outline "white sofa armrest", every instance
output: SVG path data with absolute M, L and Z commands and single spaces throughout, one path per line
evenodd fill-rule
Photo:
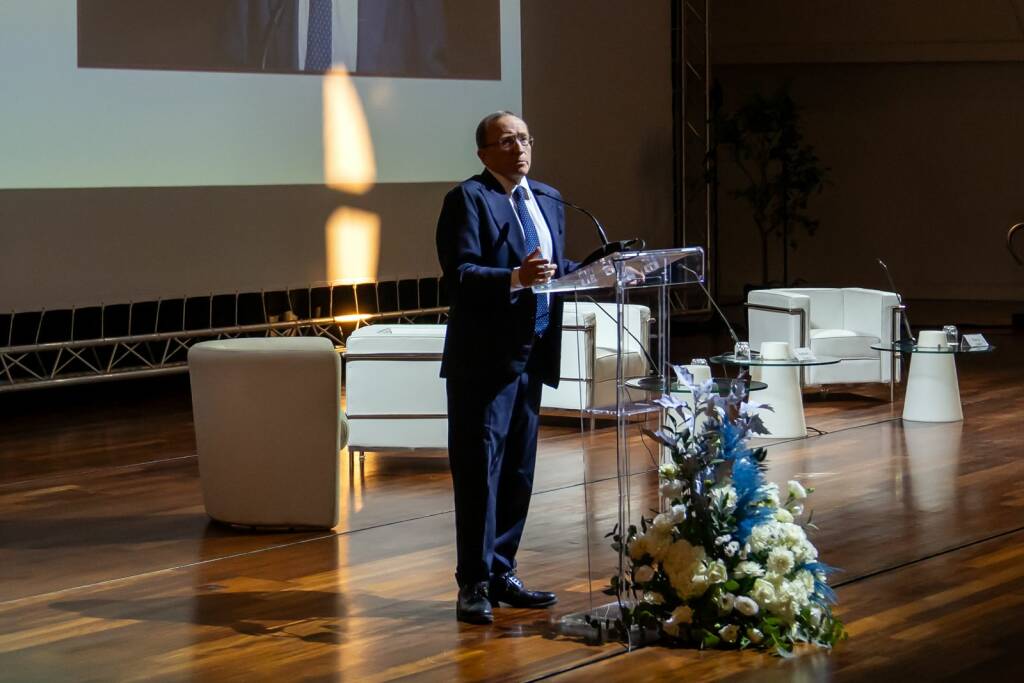
M 898 337 L 899 314 L 900 300 L 896 293 L 864 288 L 844 288 L 844 328 L 878 337 L 882 345 L 889 346 L 894 340 L 894 328 Z M 901 374 L 901 359 L 898 354 L 883 353 L 879 354 L 881 381 L 886 382 L 893 376 L 897 382 Z
M 895 293 L 863 288 L 844 288 L 844 328 L 877 336 L 884 344 L 892 341 L 893 308 L 899 306 L 899 298 Z
M 746 305 L 748 310 L 748 335 L 751 349 L 757 351 L 763 341 L 787 341 L 792 348 L 807 345 L 810 314 L 810 297 L 804 294 L 794 293 L 784 290 L 754 290 L 749 293 Z
M 563 312 L 560 370 L 560 379 L 593 379 L 595 354 L 596 314 L 592 312 L 578 312 L 573 308 L 566 307 Z

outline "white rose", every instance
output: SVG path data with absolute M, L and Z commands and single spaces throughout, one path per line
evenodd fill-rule
M 651 581 L 655 575 L 655 571 L 650 565 L 642 565 L 635 569 L 634 576 L 636 582 L 641 583 L 645 583 Z
M 789 511 L 784 508 L 778 508 L 775 513 L 775 519 L 782 523 L 793 523 L 794 519 L 793 515 Z
M 761 565 L 754 561 L 746 560 L 738 563 L 734 571 L 737 578 L 744 578 L 748 577 L 755 578 L 763 576 L 765 572 Z
M 693 612 L 691 608 L 685 605 L 681 605 L 673 610 L 668 621 L 674 624 L 678 624 L 691 623 L 693 614 Z
M 752 552 L 757 553 L 763 552 L 769 549 L 776 544 L 776 540 L 780 533 L 780 524 L 774 521 L 770 521 L 755 526 L 751 532 L 749 540 L 749 544 Z
M 681 495 L 683 488 L 683 483 L 677 479 L 673 479 L 662 482 L 659 488 L 660 495 L 666 498 L 673 499 L 677 498 Z
M 821 609 L 816 605 L 812 605 L 810 608 L 810 621 L 812 625 L 816 628 L 820 626 L 823 617 L 823 613 Z
M 650 556 L 657 560 L 661 560 L 672 544 L 673 540 L 671 533 L 661 533 L 656 529 L 651 529 L 647 535 L 645 541 L 645 549 Z
M 767 562 L 767 567 L 769 572 L 782 576 L 786 575 L 794 568 L 795 564 L 794 554 L 788 550 L 783 548 L 775 548 L 769 554 Z
M 753 616 L 759 613 L 759 607 L 756 601 L 746 596 L 738 596 L 733 603 L 736 610 L 745 616 Z
M 802 527 L 793 523 L 779 524 L 777 528 L 780 537 L 786 545 L 793 546 L 803 543 L 806 539 L 806 535 Z
M 755 628 L 748 628 L 746 632 L 749 639 L 754 645 L 758 644 L 762 641 L 764 637 L 763 633 L 759 630 Z
M 644 593 L 642 598 L 643 602 L 654 605 L 660 605 L 664 603 L 664 597 L 660 593 L 653 591 L 649 591 Z
M 682 538 L 671 544 L 666 553 L 663 564 L 668 573 L 693 573 L 705 559 L 705 552 L 702 546 L 694 546 Z
M 715 538 L 715 545 L 722 545 L 728 543 L 731 539 L 731 535 L 727 534 L 725 535 L 719 536 Z
M 816 548 L 808 541 L 805 540 L 792 547 L 792 551 L 796 560 L 797 565 L 804 565 L 817 559 L 818 554 Z
M 739 626 L 735 624 L 730 624 L 720 629 L 718 633 L 723 640 L 729 643 L 735 643 L 739 634 Z
M 732 557 L 736 555 L 739 549 L 739 543 L 734 541 L 729 543 L 725 546 L 723 550 L 727 557 Z
M 772 506 L 778 507 L 780 504 L 779 488 L 777 484 L 771 483 L 761 487 L 760 491 L 764 494 L 765 500 L 769 502 Z
M 681 511 L 675 509 L 680 506 L 676 506 L 669 510 L 656 515 L 652 523 L 654 528 L 661 533 L 670 533 L 675 526 L 685 520 L 685 518 Z
M 680 598 L 685 599 L 698 596 L 704 593 L 708 586 L 708 578 L 700 573 L 703 569 L 705 558 L 705 552 L 702 546 L 694 546 L 681 539 L 669 545 L 662 561 L 662 567 L 669 577 L 670 582 Z
M 787 508 L 791 513 L 794 517 L 798 517 L 803 514 L 804 510 L 804 506 L 801 504 L 795 502 L 788 505 Z
M 640 532 L 628 545 L 629 557 L 635 561 L 641 560 L 647 553 L 646 545 L 645 542 L 646 538 L 644 534 Z
M 727 592 L 723 592 L 718 595 L 716 601 L 721 614 L 727 614 L 732 611 L 736 600 L 736 596 Z
M 725 583 L 728 579 L 728 574 L 726 566 L 722 560 L 717 560 L 709 566 L 707 572 L 708 578 L 711 583 Z
M 672 480 L 676 478 L 679 472 L 678 467 L 675 463 L 664 463 L 659 468 L 659 473 L 662 478 Z
M 788 490 L 789 496 L 796 500 L 803 500 L 807 498 L 807 491 L 797 480 L 788 480 Z
M 750 597 L 758 603 L 762 607 L 766 607 L 775 601 L 776 598 L 774 586 L 769 582 L 763 579 L 757 578 L 750 592 Z
M 799 579 L 790 581 L 786 581 L 784 586 L 786 593 L 790 600 L 800 607 L 804 607 L 809 604 L 809 600 L 813 587 L 810 589 Z
M 689 591 L 687 597 L 697 597 L 704 594 L 708 588 L 710 584 L 708 577 L 703 574 L 698 574 L 691 577 Z

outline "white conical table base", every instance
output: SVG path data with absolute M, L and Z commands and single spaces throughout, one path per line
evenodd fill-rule
M 807 431 L 803 408 L 798 366 L 761 366 L 751 368 L 751 378 L 767 383 L 767 388 L 758 394 L 756 402 L 769 405 L 773 409 L 756 411 L 769 433 L 765 438 L 800 438 L 806 436 Z M 760 349 L 762 360 L 784 360 L 790 357 L 789 343 L 784 342 L 763 342 Z
M 904 402 L 903 420 L 919 422 L 955 422 L 963 419 L 955 361 L 953 353 L 913 353 Z M 917 343 L 917 347 L 940 346 L 946 344 L 945 332 L 940 331 L 921 331 Z

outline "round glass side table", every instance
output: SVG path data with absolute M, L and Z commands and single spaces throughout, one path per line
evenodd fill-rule
M 728 353 L 715 356 L 709 359 L 711 363 L 751 368 L 753 376 L 756 372 L 756 379 L 764 382 L 768 385 L 764 393 L 758 395 L 759 401 L 772 407 L 772 411 L 757 411 L 769 433 L 759 438 L 801 438 L 807 435 L 800 385 L 800 368 L 809 366 L 838 364 L 842 359 L 836 357 L 820 356 L 813 359 L 801 360 L 792 358 L 782 359 L 765 359 L 756 354 L 749 358 L 737 358 L 734 354 Z
M 930 422 L 955 422 L 963 419 L 955 360 L 955 356 L 993 352 L 996 346 L 962 348 L 959 344 L 952 346 L 938 340 L 938 336 L 926 335 L 927 331 L 921 331 L 918 342 L 907 341 L 872 345 L 872 349 L 884 352 L 909 354 L 913 356 L 907 381 L 902 418 L 907 421 Z
M 725 377 L 713 377 L 712 380 L 715 384 L 715 388 L 720 396 L 728 396 L 735 382 L 742 382 L 747 392 L 760 391 L 768 388 L 765 382 Z M 624 383 L 628 388 L 657 393 L 665 393 L 665 384 L 662 378 L 654 377 L 629 379 Z M 673 381 L 670 387 L 670 393 L 690 393 L 689 386 Z

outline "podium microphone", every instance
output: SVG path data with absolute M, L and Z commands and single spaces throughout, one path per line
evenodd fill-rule
M 596 227 L 602 246 L 583 259 L 580 266 L 585 266 L 609 255 L 620 252 L 630 250 L 634 247 L 641 250 L 645 247 L 643 240 L 638 238 L 631 240 L 609 242 L 606 232 L 600 222 L 591 212 L 560 197 L 538 188 L 530 187 L 534 194 L 549 198 L 578 211 L 589 217 Z
M 701 277 L 689 267 L 680 264 L 683 269 L 695 276 L 695 281 L 707 297 L 709 302 L 712 306 L 726 327 L 735 344 L 739 344 L 740 341 L 735 331 L 724 314 L 719 307 L 717 303 L 703 283 Z
M 877 261 L 884 271 L 891 289 L 896 295 L 901 305 L 902 303 L 902 297 L 896 288 L 887 266 L 880 258 L 876 258 Z M 905 308 L 901 315 L 905 330 L 909 339 L 912 341 L 914 339 L 906 312 Z

